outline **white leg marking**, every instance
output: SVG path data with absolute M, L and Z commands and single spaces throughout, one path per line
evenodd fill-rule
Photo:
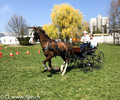
M 46 64 L 43 64 L 45 68 L 46 71 L 48 68 Z
M 65 62 L 61 65 L 60 69 L 62 73 L 63 71 L 63 67 L 65 66 Z
M 68 67 L 68 62 L 67 62 L 65 67 L 64 70 L 61 75 L 64 76 L 65 72 L 66 74 L 67 65 Z

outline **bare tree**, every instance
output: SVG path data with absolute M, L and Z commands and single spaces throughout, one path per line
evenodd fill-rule
M 110 25 L 110 30 L 112 30 L 113 34 L 113 40 L 114 38 L 113 42 L 115 45 L 115 35 L 116 31 L 120 30 L 120 0 L 112 0 L 111 5 L 110 3 L 110 8 L 108 13 L 109 15 L 109 25 L 110 23 L 109 27 Z
M 6 26 L 6 30 L 11 33 L 13 33 L 11 34 L 17 37 L 22 39 L 20 40 L 22 40 L 24 35 L 28 34 L 27 24 L 25 19 L 21 16 L 15 15 L 14 14 L 8 22 Z
M 117 25 L 119 26 L 117 26 L 120 31 L 120 0 L 118 0 L 117 3 L 117 13 L 118 17 L 117 15 L 117 23 L 118 21 Z

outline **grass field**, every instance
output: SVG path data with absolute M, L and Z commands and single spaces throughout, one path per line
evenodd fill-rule
M 53 73 L 51 77 L 48 76 L 52 73 L 48 72 L 43 72 L 44 68 L 43 64 L 42 63 L 45 58 L 42 51 L 40 45 L 31 46 L 27 47 L 15 47 L 7 46 L 7 50 L 3 48 L 5 47 L 0 45 L 3 49 L 1 50 L 0 51 L 2 51 L 2 58 L 0 58 L 0 100 L 5 97 L 8 98 L 16 98 L 12 96 L 20 96 L 26 100 L 26 98 L 32 98 L 31 100 L 35 99 L 36 98 L 43 100 L 120 100 L 120 46 L 111 45 L 105 44 L 101 44 L 98 51 L 102 51 L 104 53 L 105 57 L 105 64 L 102 70 L 95 70 L 92 72 L 83 73 L 82 68 L 73 68 L 74 69 L 69 68 L 67 73 L 64 77 L 63 75 L 62 77 L 60 72 Z M 63 62 L 61 58 L 57 57 L 53 59 L 52 60 L 52 65 L 55 67 L 60 67 L 60 66 Z M 9 55 L 12 50 L 14 57 L 10 57 Z M 20 54 L 21 55 L 15 55 L 15 54 L 18 49 Z M 26 50 L 29 50 L 30 54 L 26 55 Z M 41 50 L 40 54 L 37 53 L 39 49 Z

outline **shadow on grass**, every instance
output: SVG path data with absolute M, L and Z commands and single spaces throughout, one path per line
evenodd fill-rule
M 81 69 L 82 72 L 83 70 L 83 64 L 79 64 L 75 66 L 74 65 L 68 66 L 66 72 L 67 73 L 74 69 Z M 48 70 L 41 71 L 41 73 L 49 72 L 50 74 L 46 76 L 48 77 L 52 77 L 53 73 L 54 74 L 60 73 L 60 69 L 58 70 L 56 70 L 52 69 L 51 71 L 46 71 Z M 78 70 L 78 72 L 79 72 L 79 71 Z
M 89 72 L 93 72 L 94 70 L 98 70 L 103 69 L 98 67 L 99 68 L 96 67 L 95 69 L 92 65 L 92 67 L 87 67 L 83 68 L 83 64 L 78 64 L 76 65 L 72 65 L 67 67 L 66 74 L 72 70 L 75 69 L 76 71 L 74 72 L 78 72 L 83 71 L 85 73 Z M 48 77 L 52 77 L 53 73 L 54 74 L 60 73 L 60 69 L 58 70 L 51 69 L 53 70 L 49 71 L 45 70 L 40 73 L 42 73 L 49 72 L 50 74 L 46 76 Z M 77 69 L 81 69 L 82 70 L 77 70 Z
M 66 73 L 67 73 L 74 69 L 81 69 L 82 71 L 83 67 L 83 64 L 76 64 L 78 65 L 74 65 L 68 66 Z
M 56 74 L 60 72 L 60 69 L 58 70 L 51 69 L 50 71 L 45 70 L 40 73 L 42 73 L 49 72 L 50 74 L 46 76 L 48 77 L 52 77 L 53 74 Z

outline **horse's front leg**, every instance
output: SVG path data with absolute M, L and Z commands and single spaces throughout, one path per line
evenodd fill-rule
M 45 60 L 44 59 L 43 64 L 45 68 L 45 70 L 49 70 L 49 69 L 46 64 L 46 62 L 50 61 L 52 57 L 51 56 L 47 56 Z
M 66 63 L 65 67 L 61 75 L 63 76 L 66 72 L 66 71 L 68 64 L 69 58 L 66 58 L 65 64 Z
M 48 70 L 50 71 L 52 69 L 58 71 L 59 71 L 59 68 L 56 67 L 55 69 L 51 64 L 51 58 L 48 62 L 49 66 Z

